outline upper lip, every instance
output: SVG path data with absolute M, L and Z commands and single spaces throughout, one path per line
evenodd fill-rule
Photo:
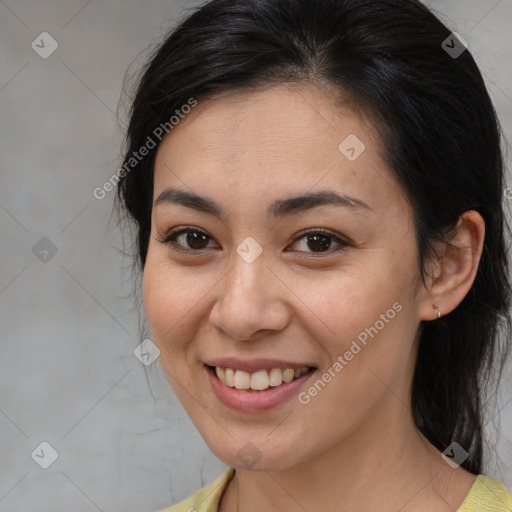
M 285 369 L 290 368 L 294 369 L 315 366 L 306 362 L 294 362 L 274 359 L 260 358 L 245 360 L 233 357 L 229 357 L 225 358 L 220 358 L 204 361 L 204 364 L 215 367 L 228 368 L 245 371 L 250 373 L 262 370 L 268 370 L 274 368 L 278 368 Z

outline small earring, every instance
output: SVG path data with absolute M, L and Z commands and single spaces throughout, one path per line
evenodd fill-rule
M 440 319 L 442 315 L 441 314 L 440 310 L 438 309 L 438 305 L 434 303 L 432 306 L 434 310 L 437 310 L 438 318 L 439 319 Z

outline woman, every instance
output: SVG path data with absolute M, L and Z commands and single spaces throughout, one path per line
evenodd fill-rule
M 397 511 L 512 510 L 511 496 L 504 485 L 483 475 L 482 411 L 483 385 L 499 365 L 498 337 L 500 324 L 504 327 L 502 347 L 509 347 L 510 301 L 502 203 L 504 180 L 497 119 L 477 66 L 463 42 L 417 0 L 213 0 L 185 19 L 156 51 L 142 75 L 133 103 L 118 198 L 135 225 L 145 311 L 162 366 L 173 389 L 211 450 L 230 467 L 219 479 L 169 511 Z

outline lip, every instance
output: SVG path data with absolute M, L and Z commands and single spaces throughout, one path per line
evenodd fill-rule
M 289 368 L 294 369 L 305 367 L 314 367 L 317 365 L 306 362 L 293 362 L 281 360 L 259 358 L 248 360 L 244 360 L 232 357 L 220 358 L 203 362 L 204 364 L 215 367 L 228 368 L 245 371 L 251 373 L 262 370 L 269 370 L 273 368 L 278 368 L 285 369 Z
M 300 388 L 304 385 L 306 381 L 316 373 L 316 369 L 307 373 L 296 379 L 288 383 L 284 383 L 275 387 L 270 387 L 263 391 L 245 390 L 240 390 L 228 386 L 222 383 L 216 375 L 205 365 L 204 370 L 207 374 L 212 390 L 221 403 L 237 411 L 248 413 L 254 413 L 266 411 L 282 404 L 286 402 L 298 394 Z M 268 366 L 262 367 L 260 364 L 259 369 L 264 369 L 271 368 Z M 223 366 L 219 364 L 211 366 Z M 294 366 L 286 366 L 291 369 Z M 280 366 L 270 366 L 275 368 Z M 275 361 L 271 362 L 274 365 Z

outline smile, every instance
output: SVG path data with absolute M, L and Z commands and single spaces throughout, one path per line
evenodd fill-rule
M 241 364 L 238 366 L 246 366 L 245 370 L 230 367 L 226 365 L 216 365 L 203 364 L 213 393 L 222 404 L 238 411 L 249 413 L 255 413 L 265 411 L 282 404 L 296 396 L 306 381 L 316 372 L 317 368 L 310 366 L 303 366 L 291 368 L 268 367 L 264 368 Z
M 237 370 L 230 368 L 224 368 L 216 366 L 215 372 L 220 381 L 227 386 L 241 390 L 245 390 L 249 389 L 257 391 L 263 391 L 271 387 L 277 387 L 284 383 L 288 383 L 298 378 L 310 370 L 307 366 L 295 369 L 291 368 L 284 369 L 278 368 L 273 368 L 269 370 L 262 370 L 251 373 L 241 370 Z

